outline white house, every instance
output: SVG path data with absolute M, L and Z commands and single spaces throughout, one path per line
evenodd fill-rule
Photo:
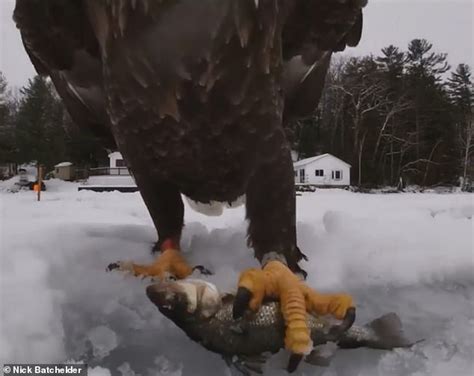
M 110 166 L 109 174 L 112 175 L 130 175 L 130 173 L 125 162 L 121 153 L 117 151 L 113 152 L 108 155 L 109 159 L 109 168 Z
M 125 162 L 121 153 L 117 151 L 113 152 L 108 155 L 111 169 L 112 168 L 123 167 L 127 167 L 126 166 Z
M 301 160 L 294 162 L 295 180 L 295 184 L 307 184 L 321 186 L 350 186 L 350 173 L 351 165 L 336 157 L 327 153 L 321 155 Z

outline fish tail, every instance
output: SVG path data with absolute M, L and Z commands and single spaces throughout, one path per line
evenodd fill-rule
M 380 349 L 391 349 L 396 348 L 411 347 L 415 342 L 410 341 L 405 337 L 401 321 L 398 315 L 394 313 L 389 313 L 370 322 L 363 327 L 367 330 L 367 335 L 360 336 L 355 334 L 355 332 L 348 330 L 338 343 L 340 348 L 351 348 L 366 347 Z

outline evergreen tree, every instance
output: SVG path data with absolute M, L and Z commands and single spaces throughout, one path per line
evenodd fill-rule
M 454 72 L 451 72 L 451 76 L 448 80 L 448 90 L 451 97 L 453 103 L 458 109 L 462 109 L 464 114 L 470 111 L 473 104 L 474 98 L 473 82 L 471 78 L 472 74 L 469 65 L 465 64 L 459 64 Z
M 18 113 L 16 117 L 16 127 L 17 161 L 20 163 L 35 161 L 45 165 L 48 170 L 52 168 L 54 164 L 64 159 L 65 155 L 65 134 L 62 123 L 63 113 L 63 109 L 61 104 L 56 97 L 49 82 L 44 78 L 37 76 L 28 82 L 28 86 L 21 90 L 23 97 L 20 102 Z
M 300 132 L 298 150 L 305 150 L 305 154 L 328 152 L 340 157 L 351 164 L 353 182 L 360 184 L 397 184 L 400 177 L 408 179 L 408 183 L 430 184 L 454 181 L 453 157 L 460 150 L 456 145 L 453 124 L 453 110 L 448 97 L 443 75 L 449 67 L 445 54 L 432 52 L 432 45 L 424 39 L 417 39 L 411 42 L 406 53 L 393 45 L 383 48 L 379 57 L 369 56 L 336 61 L 331 67 L 327 78 L 326 89 L 322 97 L 318 119 L 314 118 L 305 122 Z
M 454 143 L 452 124 L 448 98 L 445 91 L 442 76 L 449 68 L 446 54 L 432 52 L 432 44 L 423 39 L 414 39 L 408 46 L 407 58 L 406 89 L 414 104 L 413 109 L 408 115 L 406 133 L 410 135 L 412 144 L 405 154 L 405 159 L 401 168 L 403 174 L 413 182 L 424 185 L 436 181 L 448 179 L 449 170 L 452 166 L 452 161 L 449 156 Z
M 432 52 L 433 45 L 424 39 L 414 39 L 409 43 L 407 55 L 408 69 L 408 73 L 416 79 L 420 81 L 425 80 L 428 82 L 432 81 L 439 82 L 442 74 L 448 71 L 450 67 L 447 61 L 447 54 L 443 53 L 438 53 Z
M 406 53 L 402 51 L 397 47 L 391 45 L 381 50 L 381 55 L 376 58 L 378 65 L 380 77 L 386 88 L 387 101 L 379 110 L 379 125 L 377 128 L 377 136 L 372 156 L 372 166 L 376 175 L 376 182 L 385 184 L 394 185 L 398 184 L 400 172 L 397 168 L 399 164 L 401 155 L 402 148 L 406 147 L 406 139 L 404 116 L 407 111 L 414 106 L 412 101 L 406 94 L 406 66 L 407 58 Z
M 424 39 L 415 39 L 409 44 L 407 52 L 391 45 L 383 49 L 378 57 L 368 56 L 357 58 L 335 58 L 330 68 L 319 107 L 312 116 L 296 123 L 292 130 L 290 140 L 301 159 L 323 153 L 331 153 L 353 165 L 352 182 L 361 185 L 396 184 L 402 176 L 407 182 L 428 185 L 439 183 L 455 183 L 460 175 L 464 181 L 473 177 L 474 138 L 473 112 L 474 94 L 470 68 L 464 64 L 459 65 L 446 83 L 442 76 L 449 68 L 445 54 L 433 53 L 431 44 Z M 107 157 L 99 141 L 90 133 L 74 125 L 51 84 L 43 78 L 35 77 L 21 92 L 23 96 L 16 107 L 7 89 L 6 81 L 0 74 L 0 160 L 5 160 L 14 150 L 18 162 L 37 160 L 50 168 L 56 163 L 67 160 L 83 167 L 94 166 Z M 15 138 L 6 137 L 14 131 Z
M 404 82 L 405 66 L 407 59 L 405 52 L 399 50 L 399 48 L 391 45 L 381 50 L 382 55 L 377 57 L 376 60 L 380 74 L 386 82 L 386 85 L 391 94 L 395 96 L 400 96 L 402 89 L 403 91 Z
M 7 82 L 1 71 L 0 74 L 0 162 L 14 162 L 14 153 L 15 149 L 13 129 L 11 120 L 14 113 L 13 104 L 8 91 Z

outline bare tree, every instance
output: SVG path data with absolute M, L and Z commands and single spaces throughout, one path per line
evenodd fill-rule
M 393 129 L 394 117 L 399 114 L 409 109 L 413 108 L 413 103 L 407 96 L 403 96 L 394 101 L 386 101 L 384 106 L 378 111 L 382 116 L 382 125 L 379 131 L 376 143 L 373 152 L 372 158 L 372 162 L 375 163 L 378 151 L 382 140 L 388 130 L 390 124 L 392 124 L 391 131 L 393 134 Z
M 448 84 L 448 88 L 452 103 L 458 112 L 456 117 L 458 132 L 458 141 L 461 152 L 461 184 L 462 188 L 466 188 L 468 183 L 467 179 L 471 172 L 469 169 L 472 163 L 471 159 L 474 152 L 474 123 L 473 119 L 474 115 L 474 89 L 471 77 L 471 70 L 469 66 L 465 64 L 459 64 L 455 72 L 451 73 Z
M 349 108 L 348 113 L 352 121 L 353 137 L 353 149 L 356 153 L 358 164 L 358 184 L 362 185 L 362 159 L 366 137 L 369 130 L 363 128 L 367 116 L 371 113 L 377 111 L 390 103 L 387 93 L 386 87 L 381 80 L 377 80 L 373 75 L 372 77 L 364 77 L 356 82 L 344 84 L 334 85 L 334 88 L 342 92 L 348 100 Z
M 470 172 L 472 171 L 468 171 L 470 166 L 472 169 L 472 159 L 474 155 L 474 111 L 472 107 L 471 110 L 466 119 L 466 125 L 464 131 L 459 133 L 459 142 L 461 146 L 463 151 L 462 168 L 462 187 L 463 189 L 467 188 L 467 178 Z

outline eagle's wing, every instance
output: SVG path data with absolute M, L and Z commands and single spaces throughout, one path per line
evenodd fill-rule
M 25 48 L 39 74 L 50 75 L 59 94 L 62 98 L 72 118 L 78 125 L 87 127 L 103 140 L 107 146 L 113 147 L 115 142 L 110 129 L 109 118 L 106 112 L 102 73 L 103 72 L 99 46 L 85 9 L 84 2 L 79 0 L 72 1 L 56 0 L 39 1 L 35 0 L 17 0 L 14 16 L 17 25 L 21 32 Z M 362 9 L 368 0 L 273 0 L 285 16 L 282 34 L 282 51 L 284 63 L 285 119 L 288 120 L 309 115 L 317 107 L 323 88 L 332 53 L 357 44 L 361 37 L 362 23 Z M 241 38 L 245 37 L 251 30 L 246 26 L 255 21 L 251 4 L 258 6 L 260 0 L 235 0 L 237 24 Z M 124 19 L 117 16 L 117 28 L 120 29 Z M 150 4 L 158 8 L 163 6 L 161 1 Z M 109 7 L 115 4 L 120 7 L 123 2 L 109 3 Z M 152 9 L 148 12 L 152 14 L 159 13 Z M 268 5 L 267 9 L 277 9 Z
M 105 110 L 101 60 L 97 41 L 86 16 L 83 4 L 79 1 L 50 0 L 46 1 L 26 0 L 17 0 L 14 15 L 14 19 L 20 31 L 25 49 L 38 74 L 50 76 L 69 113 L 76 124 L 89 129 L 101 140 L 104 146 L 115 149 L 115 142 L 110 130 L 108 117 Z
M 332 53 L 343 50 L 348 46 L 356 46 L 361 39 L 362 27 L 362 8 L 367 4 L 367 0 L 290 0 L 292 5 L 288 5 L 288 13 L 283 30 L 282 44 L 284 64 L 285 116 L 287 120 L 306 116 L 312 113 L 319 103 Z

